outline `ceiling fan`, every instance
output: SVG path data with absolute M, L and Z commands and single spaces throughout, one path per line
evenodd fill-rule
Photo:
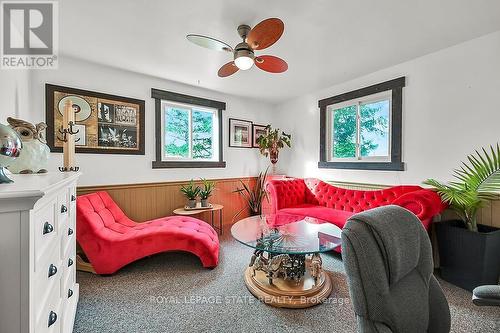
M 285 72 L 288 68 L 287 63 L 282 59 L 276 56 L 268 55 L 256 56 L 254 51 L 264 49 L 269 47 L 279 40 L 284 30 L 284 24 L 279 18 L 269 18 L 256 25 L 253 29 L 247 25 L 240 25 L 237 29 L 238 33 L 243 40 L 234 49 L 226 43 L 211 37 L 195 34 L 190 34 L 186 36 L 189 41 L 200 46 L 219 51 L 231 52 L 234 56 L 234 61 L 227 63 L 220 68 L 218 72 L 218 77 L 226 77 L 235 73 L 239 70 L 248 70 L 255 64 L 258 68 L 271 73 L 280 73 Z

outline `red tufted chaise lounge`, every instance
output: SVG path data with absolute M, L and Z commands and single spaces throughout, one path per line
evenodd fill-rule
M 313 178 L 307 179 L 288 178 L 277 180 L 270 180 L 267 184 L 267 189 L 270 195 L 272 212 L 313 217 L 327 221 L 343 228 L 348 218 L 356 213 L 381 206 L 393 204 L 406 208 L 415 214 L 421 221 L 424 227 L 428 229 L 433 217 L 441 212 L 445 207 L 440 198 L 435 192 L 416 186 L 397 186 L 381 190 L 369 191 L 343 189 Z
M 149 255 L 167 251 L 188 251 L 199 257 L 204 267 L 214 267 L 218 265 L 219 243 L 217 234 L 209 224 L 195 218 L 175 216 L 161 218 L 141 223 L 137 223 L 129 219 L 115 203 L 107 192 L 98 192 L 77 197 L 77 240 L 82 248 L 97 274 L 112 274 L 129 263 Z

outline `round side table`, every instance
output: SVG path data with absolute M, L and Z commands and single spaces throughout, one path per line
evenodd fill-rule
M 211 216 L 210 223 L 213 228 L 221 235 L 223 234 L 223 210 L 224 206 L 219 204 L 210 204 L 213 206 L 205 208 L 199 209 L 194 209 L 186 210 L 185 207 L 181 207 L 174 210 L 173 213 L 176 215 L 181 215 L 186 216 L 197 215 L 206 212 L 211 212 Z M 218 226 L 215 226 L 214 219 L 215 211 L 219 211 L 218 217 L 219 221 Z

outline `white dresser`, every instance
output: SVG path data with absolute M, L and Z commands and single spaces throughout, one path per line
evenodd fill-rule
M 76 186 L 79 173 L 49 173 L 33 175 L 14 175 L 10 177 L 16 182 L 9 184 L 0 184 L 0 333 L 47 333 L 72 332 L 79 294 L 79 287 L 75 280 L 76 224 Z

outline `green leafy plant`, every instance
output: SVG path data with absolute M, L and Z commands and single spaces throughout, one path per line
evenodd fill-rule
M 183 185 L 180 190 L 187 198 L 189 200 L 195 200 L 198 195 L 200 194 L 200 190 L 201 190 L 199 186 L 195 185 L 193 179 L 191 179 L 189 183 L 187 185 Z
M 264 199 L 269 200 L 267 191 L 265 189 L 265 184 L 268 171 L 268 167 L 264 172 L 260 172 L 257 178 L 255 186 L 251 188 L 240 180 L 242 188 L 237 189 L 232 193 L 239 193 L 243 197 L 246 202 L 248 207 L 253 215 L 258 215 L 262 213 L 262 203 Z M 245 208 L 237 213 L 235 217 L 239 215 Z
M 203 188 L 201 188 L 199 194 L 200 198 L 204 200 L 209 198 L 212 194 L 212 193 L 215 189 L 215 182 L 213 181 L 207 180 L 203 178 L 201 178 L 201 179 L 203 183 Z
M 500 147 L 498 143 L 495 147 L 491 145 L 489 150 L 484 148 L 480 151 L 475 150 L 475 154 L 467 155 L 468 164 L 464 161 L 459 169 L 455 169 L 453 176 L 458 180 L 444 184 L 432 179 L 427 179 L 424 183 L 435 188 L 437 192 L 445 202 L 449 204 L 450 208 L 455 211 L 464 222 L 468 230 L 477 232 L 477 213 L 479 208 L 481 208 L 485 201 L 496 198 L 495 192 L 500 191 Z
M 267 134 L 261 136 L 256 140 L 258 145 L 260 153 L 266 157 L 271 154 L 271 161 L 273 164 L 277 162 L 279 150 L 286 146 L 291 147 L 291 135 L 281 131 L 281 133 L 279 129 L 272 129 L 271 125 L 266 125 Z

